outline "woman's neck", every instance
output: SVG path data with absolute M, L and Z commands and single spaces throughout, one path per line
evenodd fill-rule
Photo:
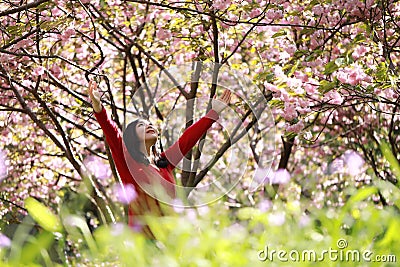
M 151 146 L 154 144 L 149 143 L 145 142 L 147 143 L 142 143 L 140 144 L 140 148 L 139 148 L 142 153 L 147 157 L 148 157 L 150 161 L 151 157 L 151 153 L 150 155 Z

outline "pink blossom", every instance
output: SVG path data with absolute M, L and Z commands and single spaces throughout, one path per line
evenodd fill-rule
M 271 180 L 271 184 L 287 184 L 290 180 L 291 177 L 289 172 L 285 169 L 278 169 L 273 176 L 273 178 Z
M 250 13 L 250 17 L 253 18 L 259 16 L 261 14 L 261 10 L 257 8 L 258 9 L 253 9 Z
M 0 149 L 0 181 L 6 177 L 8 173 L 6 159 L 6 153 Z
M 93 175 L 97 178 L 102 180 L 110 177 L 111 175 L 111 170 L 108 164 L 104 164 L 104 163 L 100 158 L 93 156 L 88 156 L 83 162 L 84 164 L 91 174 Z
M 215 9 L 222 10 L 227 9 L 231 3 L 230 1 L 226 0 L 215 0 L 212 5 Z
M 162 12 L 161 17 L 165 20 L 170 20 L 171 18 L 171 14 L 170 14 L 166 12 Z
M 178 199 L 174 199 L 172 202 L 172 205 L 175 212 L 179 213 L 183 213 L 185 210 L 184 204 L 183 204 L 182 200 Z
M 333 91 L 330 91 L 324 95 L 324 99 L 329 103 L 334 105 L 338 105 L 342 104 L 343 100 L 342 96 L 336 91 L 332 90 Z
M 270 213 L 268 217 L 269 223 L 272 225 L 276 226 L 280 226 L 284 224 L 285 220 L 285 212 L 281 211 L 281 212 Z
M 320 15 L 324 13 L 324 9 L 321 5 L 317 5 L 313 7 L 312 10 L 313 11 L 315 15 Z
M 61 40 L 64 41 L 68 41 L 66 40 L 70 39 L 70 37 L 76 33 L 74 29 L 72 28 L 68 28 L 68 29 L 64 31 L 64 32 L 61 36 Z
M 22 83 L 22 85 L 26 87 L 30 87 L 32 84 L 33 83 L 29 80 L 24 80 Z
M 53 75 L 57 78 L 59 78 L 61 74 L 62 70 L 61 69 L 57 64 L 53 64 L 50 70 Z
M 112 236 L 118 236 L 123 234 L 126 226 L 124 223 L 118 222 L 114 224 L 111 227 L 111 231 L 110 231 Z
M 204 31 L 204 26 L 202 25 L 198 25 L 195 27 L 195 31 L 199 34 L 203 33 Z
M 352 55 L 355 58 L 353 59 L 357 59 L 364 56 L 368 51 L 369 53 L 370 48 L 363 45 L 360 45 L 356 47 Z
M 289 94 L 284 88 L 280 88 L 279 92 L 276 93 L 280 93 L 279 96 L 281 100 L 285 102 L 289 102 L 291 98 L 290 98 Z
M 61 16 L 62 15 L 62 11 L 57 7 L 56 7 L 52 9 L 51 8 L 51 12 L 53 16 Z
M 170 39 L 172 35 L 169 31 L 162 28 L 159 28 L 156 34 L 156 35 L 158 39 L 163 40 Z
M 185 28 L 184 30 L 183 28 L 181 32 L 183 36 L 186 36 L 190 34 L 190 31 L 189 30 Z
M 309 225 L 311 221 L 310 217 L 307 215 L 302 215 L 299 220 L 299 225 L 300 227 L 304 227 Z
M 268 11 L 266 13 L 266 17 L 271 20 L 275 20 L 283 18 L 283 12 L 280 10 L 268 9 Z
M 307 94 L 310 95 L 315 95 L 317 92 L 317 86 L 313 84 L 309 83 L 305 83 L 307 84 L 304 84 L 304 89 L 305 89 Z
M 348 74 L 342 71 L 338 71 L 336 74 L 336 78 L 341 82 L 344 83 L 348 83 Z
M 296 78 L 288 78 L 287 81 L 287 85 L 290 87 L 295 87 L 293 88 L 300 87 L 302 85 L 302 81 Z
M 327 167 L 327 169 L 326 171 L 328 175 L 336 173 L 343 173 L 344 167 L 344 163 L 342 158 L 337 158 L 331 162 Z
M 295 70 L 294 74 L 296 78 L 300 80 L 300 81 L 304 83 L 307 82 L 308 82 L 309 78 L 307 74 L 302 72 L 296 71 Z
M 203 217 L 204 216 L 208 214 L 209 213 L 209 209 L 207 205 L 205 205 L 197 207 L 197 211 L 199 215 Z
M 40 66 L 38 67 L 33 70 L 33 74 L 36 76 L 39 76 L 44 74 L 45 70 L 46 69 L 42 66 Z
M 270 209 L 272 208 L 272 202 L 270 200 L 266 199 L 264 200 L 263 200 L 259 203 L 258 203 L 257 207 L 260 211 L 265 212 L 266 212 Z
M 352 150 L 349 150 L 344 153 L 344 161 L 346 164 L 348 169 L 348 173 L 353 176 L 361 173 L 362 172 L 361 170 L 364 165 L 365 162 L 363 158 L 356 152 Z
M 301 121 L 299 121 L 299 122 L 293 125 L 289 125 L 286 130 L 288 132 L 299 133 L 304 127 L 304 123 Z
M 231 21 L 238 21 L 239 20 L 238 16 L 232 13 L 229 13 L 228 15 L 228 19 Z
M 387 89 L 385 89 L 384 92 L 385 97 L 391 100 L 393 99 L 394 100 L 396 95 L 394 91 L 392 90 L 394 89 L 389 88 Z
M 11 245 L 11 240 L 5 235 L 1 233 L 0 234 L 0 248 L 6 247 L 10 247 Z
M 33 43 L 31 39 L 25 39 L 20 41 L 13 47 L 16 49 L 16 50 L 22 47 L 28 47 L 33 45 Z
M 119 185 L 121 184 L 116 184 L 114 187 L 114 192 L 117 197 L 117 200 L 122 203 L 125 204 L 129 204 L 136 199 L 138 195 L 137 194 L 135 187 L 131 184 L 127 184 L 123 186 Z
M 287 102 L 285 102 L 285 108 L 284 108 L 282 116 L 285 120 L 290 121 L 294 119 L 298 116 L 296 109 L 294 105 Z

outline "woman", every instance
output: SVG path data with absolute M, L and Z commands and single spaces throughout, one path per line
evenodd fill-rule
M 158 187 L 163 188 L 165 198 L 175 198 L 175 182 L 172 171 L 175 167 L 197 142 L 218 118 L 223 109 L 229 104 L 231 97 L 231 93 L 226 89 L 219 100 L 212 99 L 212 109 L 203 117 L 184 132 L 177 142 L 164 152 L 158 156 L 154 146 L 158 138 L 158 130 L 149 122 L 142 119 L 138 119 L 130 123 L 122 135 L 115 122 L 110 119 L 105 109 L 102 105 L 96 82 L 90 80 L 88 91 L 96 117 L 104 133 L 112 154 L 116 167 L 124 186 L 134 185 L 137 195 L 135 199 L 129 206 L 129 225 L 135 229 L 142 228 L 140 217 L 148 213 L 162 215 L 159 202 L 163 200 L 162 194 L 157 194 L 157 198 L 152 194 L 147 193 L 157 191 L 145 186 Z M 151 235 L 146 226 L 142 230 Z

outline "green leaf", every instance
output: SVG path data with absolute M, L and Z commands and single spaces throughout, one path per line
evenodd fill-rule
M 289 75 L 289 77 L 293 75 L 293 74 L 297 69 L 300 63 L 299 59 L 296 63 L 296 64 L 293 65 L 290 70 L 287 74 L 288 77 Z
M 366 39 L 366 37 L 362 34 L 357 34 L 357 35 L 353 40 L 354 43 L 364 43 Z
M 300 34 L 303 35 L 307 35 L 311 34 L 315 32 L 315 29 L 311 28 L 305 28 L 301 30 Z
M 338 69 L 339 69 L 339 67 L 336 63 L 336 61 L 332 61 L 330 62 L 325 65 L 324 74 L 327 75 L 331 74 Z
M 282 36 L 286 36 L 287 34 L 285 30 L 282 30 L 272 35 L 272 38 L 276 38 Z
M 337 86 L 337 82 L 335 81 L 331 82 L 324 80 L 320 82 L 320 85 L 318 89 L 322 94 L 324 94 L 328 92 Z
M 296 50 L 294 54 L 295 57 L 300 57 L 308 54 L 310 52 L 307 50 Z
M 390 166 L 391 169 L 394 174 L 398 180 L 397 185 L 399 185 L 400 175 L 400 166 L 399 162 L 395 156 L 393 154 L 388 143 L 384 140 L 381 140 L 380 148 L 382 153 L 387 161 L 389 162 Z
M 361 189 L 358 190 L 356 194 L 351 197 L 350 198 L 347 203 L 348 204 L 345 204 L 350 206 L 365 199 L 378 192 L 378 188 L 374 187 L 375 186 L 371 186 L 369 187 L 365 187 Z
M 238 212 L 238 218 L 241 220 L 248 220 L 253 218 L 253 216 L 258 215 L 260 212 L 260 210 L 250 207 L 244 207 L 246 208 L 241 208 Z
M 391 220 L 384 236 L 381 240 L 377 242 L 377 245 L 380 246 L 390 246 L 392 242 L 398 239 L 398 230 L 400 226 L 400 224 L 398 220 Z
M 32 240 L 25 245 L 22 250 L 21 255 L 21 263 L 31 264 L 38 258 L 41 253 L 42 249 L 47 250 L 54 241 L 54 237 L 53 234 L 47 231 L 45 231 L 41 233 L 35 238 L 32 237 Z M 31 266 L 35 266 L 33 265 L 28 265 Z
M 36 8 L 39 12 L 40 9 L 40 11 L 44 10 L 48 10 L 54 7 L 54 4 L 50 2 L 47 2 L 43 3 L 37 6 Z
M 375 71 L 376 75 L 376 76 L 378 80 L 379 81 L 386 81 L 387 77 L 387 73 L 388 69 L 386 64 L 385 62 L 381 62 L 378 66 L 376 72 Z
M 35 199 L 31 197 L 30 197 L 25 200 L 25 207 L 28 211 L 29 215 L 42 227 L 46 230 L 50 232 L 60 232 L 62 229 L 61 224 L 58 217 L 51 212 L 48 208 L 41 203 Z

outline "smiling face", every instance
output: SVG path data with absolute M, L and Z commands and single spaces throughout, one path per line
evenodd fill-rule
M 157 128 L 148 121 L 144 120 L 140 120 L 137 124 L 136 127 L 136 131 L 139 141 L 144 142 L 147 144 L 153 145 L 156 143 L 158 136 L 158 132 Z

